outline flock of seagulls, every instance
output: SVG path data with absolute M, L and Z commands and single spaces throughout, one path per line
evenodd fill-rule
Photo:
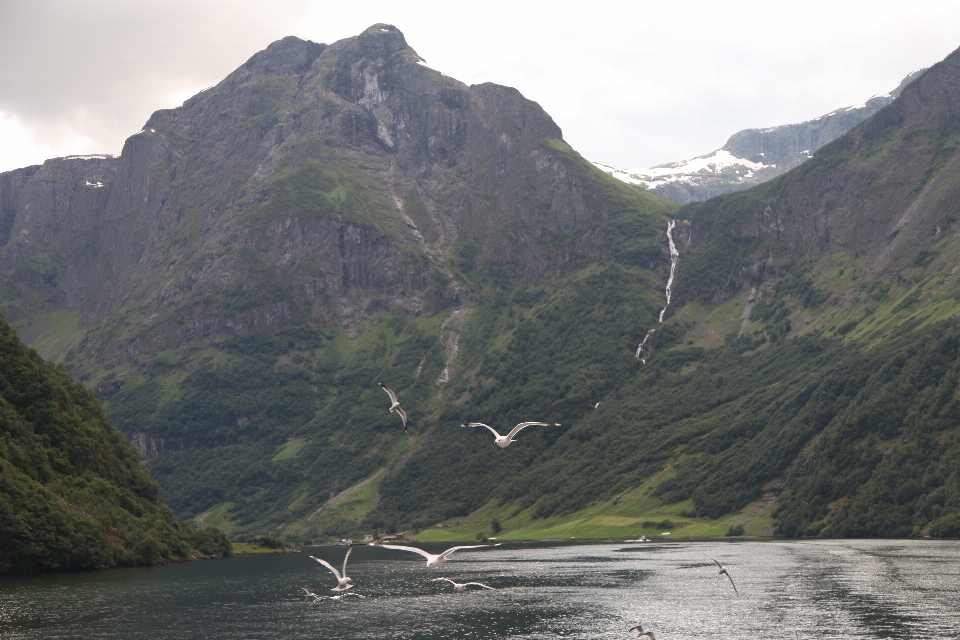
M 347 562 L 352 551 L 351 545 L 344 558 L 342 572 L 326 561 L 314 556 L 310 557 L 329 570 L 336 578 L 338 582 L 337 586 L 330 589 L 337 594 L 332 596 L 320 595 L 304 587 L 302 589 L 311 600 L 308 606 L 327 600 L 341 602 L 347 597 L 367 597 L 347 590 L 353 587 L 352 579 L 347 576 Z M 370 546 L 418 554 L 426 559 L 425 569 L 436 567 L 443 563 L 456 551 L 497 547 L 501 544 L 465 545 L 452 547 L 438 554 L 433 554 L 416 547 L 405 545 L 385 545 L 370 543 Z M 434 582 L 448 582 L 453 588 L 455 593 L 464 593 L 471 587 L 487 590 L 498 591 L 497 588 L 478 582 L 459 583 L 447 577 L 439 577 L 430 580 Z M 719 567 L 718 575 L 725 575 L 738 596 L 740 594 L 728 570 L 716 558 L 702 554 Z M 647 637 L 651 640 L 656 640 L 654 631 L 645 630 L 640 623 L 627 631 L 637 637 Z
M 305 587 L 302 588 L 308 598 L 313 598 L 309 605 L 326 600 L 341 602 L 345 596 L 366 597 L 356 593 L 346 591 L 354 586 L 351 578 L 347 577 L 346 572 L 347 561 L 352 551 L 352 546 L 350 546 L 344 559 L 342 573 L 327 561 L 314 556 L 310 557 L 329 570 L 336 578 L 338 582 L 337 586 L 330 589 L 337 594 L 333 596 L 325 596 L 316 594 Z M 426 560 L 425 570 L 436 567 L 448 560 L 451 555 L 457 551 L 463 550 L 498 547 L 500 543 L 495 544 L 456 546 L 448 549 L 439 554 L 432 554 L 416 547 L 404 545 L 383 545 L 370 543 L 371 546 L 387 549 L 410 552 L 423 556 Z M 485 589 L 497 591 L 496 588 L 477 582 L 458 583 L 448 578 L 436 578 L 432 581 L 447 581 L 453 586 L 456 593 L 464 593 L 469 586 L 475 586 Z
M 321 596 L 303 587 L 307 596 L 312 598 L 311 604 L 325 600 L 342 601 L 345 596 L 365 597 L 347 590 L 353 588 L 352 579 L 347 576 L 347 561 L 352 550 L 351 546 L 344 559 L 342 573 L 325 560 L 313 556 L 309 556 L 328 569 L 336 578 L 338 582 L 336 587 L 330 589 L 338 595 L 330 596 Z M 448 549 L 439 554 L 433 554 L 413 546 L 403 545 L 382 545 L 371 543 L 370 546 L 377 546 L 381 548 L 418 554 L 426 559 L 425 570 L 441 565 L 456 551 L 500 546 L 500 542 L 493 545 L 476 545 L 456 546 Z M 484 427 L 494 435 L 494 443 L 501 448 L 506 448 L 515 441 L 515 436 L 523 429 L 530 426 L 561 426 L 560 423 L 533 421 L 519 423 L 504 436 L 485 423 L 477 422 L 464 423 L 460 426 L 466 428 Z M 391 404 L 389 412 L 398 414 L 401 418 L 405 433 L 407 429 L 407 415 L 401 406 L 397 394 L 382 383 L 377 384 L 388 394 Z M 496 588 L 477 582 L 458 583 L 451 579 L 440 577 L 432 580 L 439 582 L 449 582 L 457 593 L 467 592 L 467 587 L 474 586 L 487 590 L 497 590 Z M 645 631 L 639 623 L 628 631 L 638 637 L 648 637 L 652 640 L 656 640 L 653 631 Z M 706 556 L 720 568 L 718 574 L 726 576 L 738 596 L 739 592 L 727 569 L 718 561 L 710 556 Z M 598 409 L 600 402 L 593 404 L 593 409 Z
M 462 424 L 461 427 L 484 427 L 492 432 L 495 438 L 495 444 L 502 448 L 506 448 L 515 440 L 514 438 L 519 431 L 529 426 L 561 426 L 560 423 L 532 421 L 518 423 L 507 435 L 502 435 L 488 425 L 480 422 L 473 422 Z M 397 395 L 394 391 L 378 381 L 378 385 L 388 394 L 391 404 L 389 411 L 391 413 L 396 413 L 401 417 L 404 430 L 407 433 L 407 413 L 402 409 Z M 598 402 L 594 405 L 594 409 L 598 408 L 600 403 Z

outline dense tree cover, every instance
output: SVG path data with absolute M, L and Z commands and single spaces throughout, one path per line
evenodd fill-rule
M 192 518 L 221 503 L 229 503 L 235 536 L 274 530 L 279 525 L 308 516 L 334 494 L 356 484 L 386 464 L 392 451 L 405 437 L 398 416 L 387 413 L 388 399 L 376 382 L 403 390 L 406 406 L 424 407 L 436 391 L 436 381 L 444 365 L 442 347 L 434 334 L 408 318 L 385 315 L 361 330 L 354 340 L 306 326 L 276 334 L 253 333 L 226 339 L 217 344 L 216 357 L 206 356 L 179 366 L 192 368 L 176 384 L 172 399 L 166 396 L 157 376 L 124 387 L 107 397 L 112 417 L 126 433 L 146 432 L 163 441 L 163 452 L 145 462 L 163 489 L 165 499 L 181 517 Z M 411 434 L 426 428 L 419 413 L 410 414 Z M 330 526 L 330 535 L 342 532 L 335 524 Z M 153 373 L 163 373 L 155 363 Z
M 960 503 L 960 407 L 955 396 L 960 374 L 960 324 L 950 320 L 873 345 L 812 336 L 761 343 L 749 333 L 711 352 L 677 343 L 685 327 L 668 321 L 659 331 L 660 349 L 645 367 L 612 336 L 635 334 L 647 316 L 641 302 L 629 300 L 629 287 L 608 273 L 588 279 L 574 298 L 559 298 L 520 322 L 511 339 L 499 348 L 486 346 L 473 383 L 462 382 L 460 401 L 446 408 L 435 435 L 412 460 L 385 480 L 377 513 L 383 521 L 422 526 L 436 520 L 463 515 L 492 500 L 515 505 L 516 511 L 528 508 L 539 517 L 572 512 L 635 487 L 670 465 L 676 473 L 658 484 L 655 493 L 668 503 L 692 500 L 692 515 L 717 519 L 770 492 L 782 494 L 777 514 L 780 535 L 907 536 L 929 531 L 937 536 L 953 530 Z M 530 428 L 506 451 L 490 445 L 488 434 L 456 428 L 462 420 L 481 420 L 506 429 L 518 420 L 561 420 L 563 428 Z M 640 310 L 632 317 L 600 304 L 612 294 Z M 796 301 L 810 294 L 810 286 L 783 286 Z M 505 317 L 514 313 L 507 304 L 492 304 Z
M 99 402 L 89 390 L 71 379 L 61 367 L 46 363 L 32 350 L 25 347 L 6 321 L 0 318 L 0 574 L 144 564 L 191 556 L 195 545 L 216 554 L 229 553 L 229 543 L 215 532 L 193 532 L 161 502 L 156 486 L 121 433 L 111 426 Z
M 501 518 L 528 508 L 535 518 L 570 513 L 633 488 L 667 468 L 673 469 L 654 491 L 666 503 L 690 500 L 689 516 L 719 518 L 770 492 L 780 495 L 778 534 L 787 535 L 949 535 L 960 507 L 956 434 L 960 421 L 955 404 L 960 329 L 954 320 L 903 331 L 875 345 L 821 335 L 789 338 L 783 309 L 822 305 L 825 298 L 800 266 L 790 267 L 757 310 L 757 328 L 710 351 L 686 343 L 689 324 L 670 318 L 654 334 L 652 358 L 643 366 L 634 355 L 637 341 L 655 324 L 659 300 L 650 291 L 650 272 L 614 264 L 589 268 L 544 290 L 492 273 L 461 339 L 461 369 L 438 400 L 436 379 L 444 363 L 436 338 L 415 321 L 384 315 L 351 340 L 320 336 L 298 344 L 253 334 L 222 346 L 234 359 L 218 364 L 202 363 L 180 383 L 183 394 L 177 407 L 136 402 L 153 396 L 128 386 L 113 402 L 118 415 L 153 416 L 138 423 L 164 437 L 193 438 L 206 445 L 160 455 L 149 462 L 179 514 L 190 517 L 226 501 L 240 530 L 255 531 L 308 517 L 326 499 L 391 464 L 393 450 L 406 439 L 375 382 L 384 381 L 401 391 L 414 433 L 429 433 L 406 458 L 389 469 L 379 489 L 379 502 L 361 521 L 326 520 L 317 531 L 328 534 L 422 526 L 467 514 L 492 500 L 511 505 Z M 484 421 L 503 432 L 521 420 L 557 420 L 562 427 L 526 429 L 505 451 L 493 446 L 486 430 L 459 428 L 461 421 Z M 236 424 L 237 417 L 262 414 L 255 426 Z M 215 437 L 221 426 L 234 439 L 221 447 Z M 220 418 L 193 423 L 187 411 Z

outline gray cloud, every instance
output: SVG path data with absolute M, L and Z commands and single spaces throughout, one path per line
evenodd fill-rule
M 290 32 L 292 23 L 307 9 L 308 2 L 299 0 L 270 3 L 243 1 L 197 2 L 193 0 L 91 0 L 3 0 L 0 13 L 0 111 L 17 118 L 39 142 L 55 148 L 64 137 L 86 137 L 101 150 L 118 151 L 124 138 L 138 130 L 155 109 L 174 106 L 173 102 L 218 81 L 257 50 Z

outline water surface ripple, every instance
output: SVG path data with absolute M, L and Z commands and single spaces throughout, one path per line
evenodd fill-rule
M 507 544 L 497 549 L 459 553 L 440 568 L 425 570 L 422 558 L 363 546 L 355 547 L 349 566 L 357 592 L 369 597 L 308 605 L 300 587 L 323 593 L 337 582 L 307 556 L 310 552 L 340 565 L 344 548 L 313 548 L 299 554 L 239 557 L 225 560 L 112 571 L 0 578 L 0 638 L 9 639 L 137 638 L 142 639 L 353 639 L 386 637 L 400 639 L 507 638 L 628 638 L 627 629 L 640 622 L 661 640 L 685 638 L 960 639 L 960 542 L 850 540 L 846 541 L 726 541 L 704 542 Z M 439 576 L 486 583 L 500 590 L 455 594 L 449 584 L 430 581 Z M 707 556 L 715 557 L 728 568 L 741 593 L 738 597 Z

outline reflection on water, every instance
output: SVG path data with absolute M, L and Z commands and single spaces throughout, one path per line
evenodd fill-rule
M 313 548 L 304 553 L 232 559 L 149 568 L 0 579 L 0 637 L 15 639 L 113 638 L 354 639 L 381 637 L 409 639 L 486 638 L 628 638 L 627 629 L 640 622 L 661 640 L 676 638 L 899 638 L 960 639 L 960 542 L 858 541 L 682 542 L 634 544 L 507 544 L 496 549 L 459 553 L 440 568 L 425 570 L 423 560 L 368 547 L 356 546 L 349 563 L 356 592 L 369 597 L 309 605 L 301 586 L 325 594 L 337 581 L 308 557 L 309 552 L 340 565 L 344 548 Z M 500 590 L 455 594 L 449 584 L 430 581 L 439 576 L 486 583 Z M 706 555 L 717 558 L 728 568 L 740 591 L 738 596 Z

